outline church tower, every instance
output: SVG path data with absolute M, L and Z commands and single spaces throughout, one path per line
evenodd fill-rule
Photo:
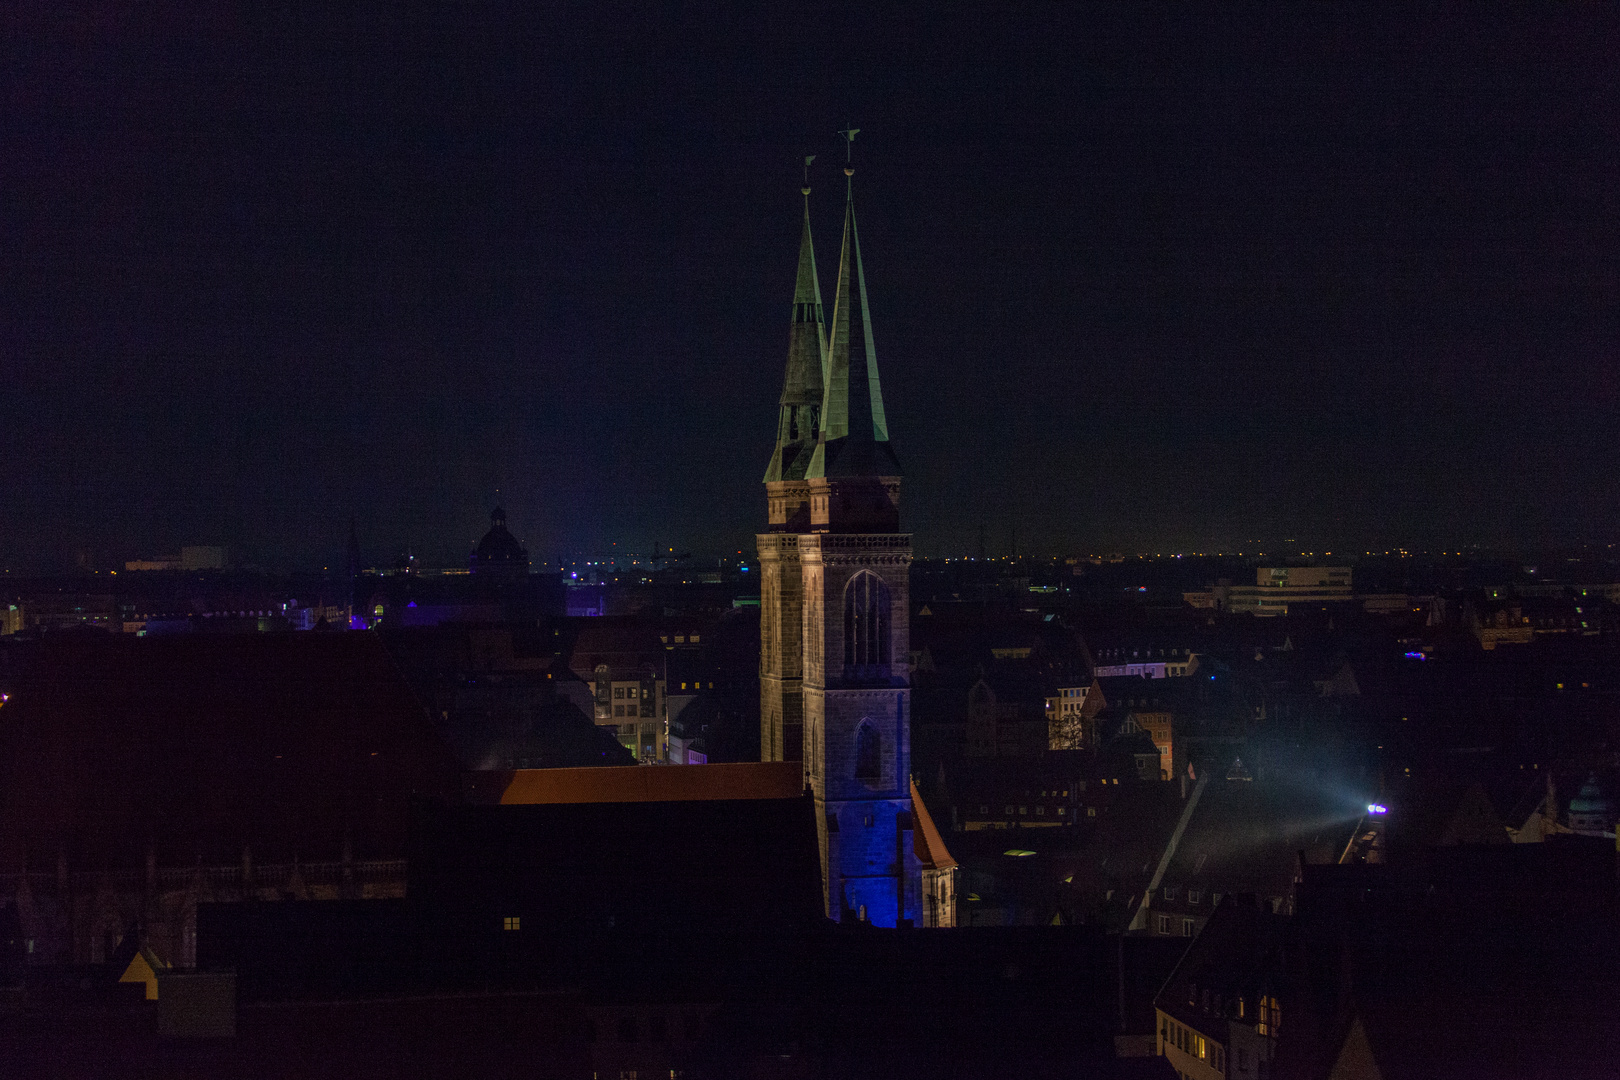
M 777 439 L 765 477 L 768 503 L 768 532 L 758 536 L 761 582 L 761 756 L 764 761 L 801 760 L 803 747 L 802 646 L 802 578 L 797 535 L 809 530 L 809 487 L 806 476 L 820 430 L 826 346 L 822 304 L 808 214 L 809 185 L 803 187 L 804 212 L 783 393 L 780 400 Z
M 768 479 L 773 532 L 761 535 L 762 603 L 762 723 L 773 738 L 771 670 L 798 673 L 803 725 L 798 741 L 807 786 L 816 800 L 828 915 L 886 926 L 920 922 L 921 867 L 913 843 L 914 818 L 910 777 L 909 586 L 911 538 L 899 531 L 900 468 L 888 438 L 850 179 L 836 288 L 828 331 L 817 431 L 800 479 Z M 802 631 L 797 650 L 787 641 L 795 606 Z M 793 736 L 785 719 L 780 727 L 784 757 L 791 758 Z M 792 359 L 783 408 L 795 386 Z M 779 434 L 775 471 L 787 445 Z M 789 594 L 794 567 L 798 572 L 798 593 Z M 803 449 L 793 443 L 796 464 Z

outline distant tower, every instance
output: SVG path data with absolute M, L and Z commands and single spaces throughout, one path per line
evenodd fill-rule
M 900 467 L 889 443 L 850 183 L 835 298 L 830 322 L 819 428 L 801 486 L 769 479 L 772 528 L 795 530 L 760 535 L 762 569 L 774 561 L 778 588 L 765 587 L 762 609 L 762 671 L 792 671 L 794 648 L 788 639 L 789 603 L 800 605 L 804 775 L 817 803 L 828 914 L 861 917 L 881 926 L 921 918 L 920 869 L 914 850 L 910 776 L 909 593 L 910 537 L 899 532 Z M 798 562 L 801 596 L 789 597 L 790 564 Z M 762 689 L 762 707 L 770 708 L 770 691 Z M 783 722 L 784 754 L 792 736 Z M 774 735 L 768 712 L 761 722 Z
M 348 580 L 348 615 L 352 619 L 355 614 L 358 601 L 357 595 L 361 570 L 361 556 L 355 521 L 351 516 L 351 525 L 346 549 Z
M 530 561 L 528 552 L 507 528 L 505 510 L 497 506 L 491 513 L 491 527 L 475 547 L 469 559 L 470 572 L 482 580 L 502 582 L 520 581 L 528 577 Z
M 805 478 L 820 430 L 826 348 L 822 303 L 809 222 L 807 185 L 803 188 L 804 212 L 783 393 L 780 400 L 777 439 L 764 480 L 767 487 L 769 532 L 758 536 L 762 599 L 761 698 L 761 749 L 763 761 L 801 760 L 803 747 L 801 570 L 798 551 L 798 535 L 809 530 L 809 485 Z

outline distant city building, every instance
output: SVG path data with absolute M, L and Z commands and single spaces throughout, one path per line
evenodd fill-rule
M 530 564 L 529 553 L 507 527 L 505 509 L 497 506 L 490 515 L 491 526 L 475 547 L 469 558 L 469 568 L 474 574 L 484 578 L 507 581 L 515 581 L 528 576 Z
M 228 552 L 226 548 L 218 546 L 186 546 L 181 548 L 180 559 L 180 569 L 184 571 L 209 570 L 223 570 L 229 566 Z
M 1084 685 L 1060 686 L 1046 698 L 1046 713 L 1048 725 L 1048 750 L 1082 750 L 1086 744 L 1085 702 L 1091 688 L 1090 682 Z
M 1099 677 L 1130 676 L 1149 678 L 1187 677 L 1198 673 L 1199 655 L 1184 649 L 1159 649 L 1156 657 L 1151 649 L 1118 648 L 1097 650 L 1095 675 Z
M 1347 567 L 1261 567 L 1256 570 L 1256 586 L 1238 586 L 1223 582 L 1208 589 L 1183 593 L 1184 601 L 1196 608 L 1215 608 L 1237 613 L 1250 613 L 1261 616 L 1286 616 L 1290 605 L 1317 605 L 1355 600 L 1351 587 L 1351 569 Z
M 125 570 L 132 572 L 177 570 L 181 568 L 180 558 L 177 556 L 172 558 L 162 558 L 131 560 L 125 563 Z
M 630 670 L 616 669 L 600 663 L 593 671 L 594 702 L 593 719 L 598 726 L 612 729 L 619 741 L 643 763 L 660 763 L 669 760 L 668 725 L 665 680 L 649 665 Z

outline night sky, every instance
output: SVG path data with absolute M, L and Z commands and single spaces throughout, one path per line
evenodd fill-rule
M 804 153 L 814 153 L 812 214 L 829 308 L 842 198 L 838 128 L 856 125 L 857 202 L 890 429 L 906 473 L 903 519 L 924 555 L 1008 548 L 1016 526 L 1022 551 L 1190 550 L 1603 542 L 1620 533 L 1620 153 L 1620 22 L 1612 6 L 1425 6 L 1195 7 L 1188 5 L 936 5 L 892 20 L 857 6 L 444 4 L 329 5 L 79 4 L 13 6 L 0 28 L 0 567 L 54 566 L 88 550 L 101 565 L 217 542 L 269 567 L 332 562 L 354 517 L 370 561 L 409 545 L 429 562 L 460 562 L 498 495 L 536 558 L 661 542 L 701 553 L 752 548 L 787 344 Z

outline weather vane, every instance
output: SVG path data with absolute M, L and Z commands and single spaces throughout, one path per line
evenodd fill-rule
M 846 138 L 846 165 L 845 172 L 847 176 L 852 175 L 853 171 L 852 162 L 852 148 L 854 139 L 860 130 L 846 124 L 846 129 L 837 132 Z
M 809 155 L 804 158 L 804 185 L 802 189 L 802 193 L 807 196 L 810 192 L 810 187 L 808 179 L 808 169 L 815 159 L 815 155 Z

